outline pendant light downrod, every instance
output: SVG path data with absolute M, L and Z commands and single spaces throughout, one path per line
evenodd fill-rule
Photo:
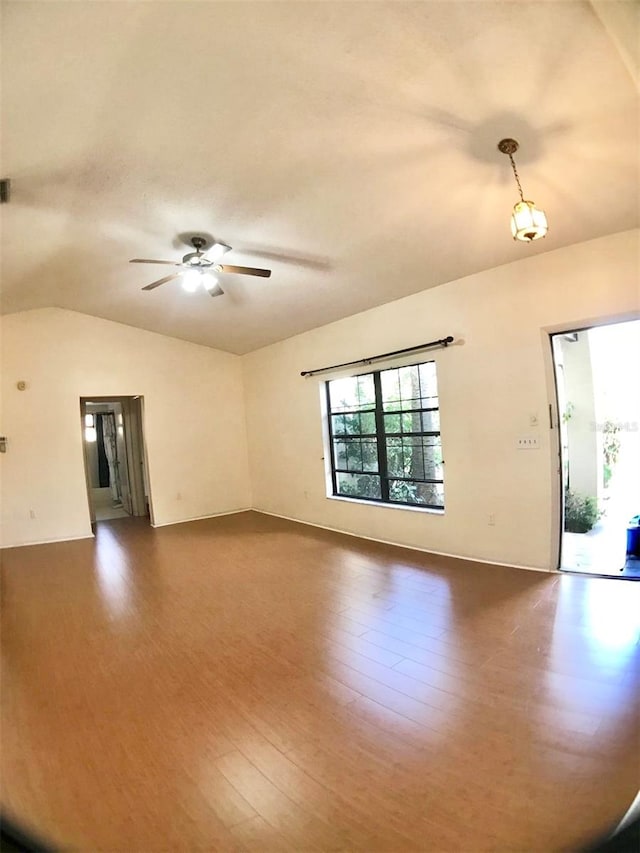
M 511 219 L 511 227 L 513 238 L 521 241 L 528 242 L 545 237 L 548 230 L 547 220 L 544 211 L 537 208 L 533 202 L 524 198 L 523 192 L 513 155 L 519 149 L 519 144 L 514 138 L 504 138 L 498 144 L 498 150 L 507 155 L 510 161 L 521 200 L 514 207 Z
M 517 141 L 510 138 L 502 139 L 498 144 L 498 149 L 503 153 L 507 154 L 509 158 L 518 188 L 521 200 L 524 201 L 523 193 L 519 177 L 513 156 L 514 153 L 518 151 L 519 145 Z

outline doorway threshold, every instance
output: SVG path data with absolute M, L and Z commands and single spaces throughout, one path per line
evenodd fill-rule
M 640 581 L 640 560 L 632 557 L 627 559 L 624 566 L 619 570 L 608 572 L 602 571 L 597 568 L 591 568 L 586 566 L 577 568 L 560 567 L 560 572 L 569 575 L 576 575 L 584 577 L 591 577 L 611 579 L 633 580 Z

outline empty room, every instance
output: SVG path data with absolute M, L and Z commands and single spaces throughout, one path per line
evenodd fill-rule
M 0 849 L 162 853 L 166 851 L 522 853 L 637 850 L 640 804 L 640 221 L 639 168 L 640 6 L 632 1 L 392 2 L 289 0 L 10 0 L 2 2 L 0 422 L 1 522 Z

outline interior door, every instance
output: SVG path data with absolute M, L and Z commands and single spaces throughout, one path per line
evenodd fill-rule
M 141 402 L 139 398 L 128 398 L 122 400 L 126 442 L 128 458 L 129 482 L 133 516 L 147 516 L 148 514 L 145 484 L 144 448 L 142 431 Z
M 81 422 L 81 430 L 83 451 L 84 465 L 87 493 L 87 496 L 91 525 L 94 525 L 96 521 L 95 511 L 92 499 L 92 491 L 90 477 L 90 466 L 86 428 L 86 418 L 87 410 L 85 401 L 80 400 Z
M 117 464 L 119 488 L 123 507 L 128 514 L 133 514 L 131 492 L 129 477 L 125 431 L 125 423 L 121 404 L 117 403 L 114 407 L 114 414 L 116 430 Z

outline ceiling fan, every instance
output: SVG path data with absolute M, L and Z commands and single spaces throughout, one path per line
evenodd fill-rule
M 213 273 L 231 273 L 255 276 L 267 278 L 271 276 L 271 270 L 250 267 L 222 264 L 218 261 L 232 248 L 224 243 L 214 242 L 208 251 L 209 258 L 204 250 L 207 242 L 203 237 L 194 236 L 189 240 L 195 251 L 187 253 L 179 262 L 149 259 L 132 259 L 129 263 L 141 263 L 171 265 L 180 268 L 180 270 L 151 283 L 141 289 L 148 292 L 183 275 L 183 288 L 190 292 L 196 291 L 201 284 L 212 297 L 223 295 L 224 291 Z

